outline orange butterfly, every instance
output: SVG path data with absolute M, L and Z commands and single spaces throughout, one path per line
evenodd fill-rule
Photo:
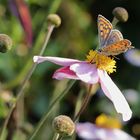
M 97 51 L 107 56 L 113 55 L 111 56 L 117 55 L 121 53 L 123 53 L 130 49 L 134 48 L 135 47 L 131 46 L 131 42 L 129 40 L 125 39 L 123 39 L 123 37 L 120 31 L 116 29 L 113 29 L 113 27 L 109 20 L 108 20 L 104 17 L 102 15 L 98 15 L 98 33 L 99 35 L 100 49 Z

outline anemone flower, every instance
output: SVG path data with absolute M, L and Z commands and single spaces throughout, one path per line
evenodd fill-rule
M 123 131 L 121 130 L 122 126 L 121 121 L 116 118 L 108 116 L 105 114 L 101 114 L 95 119 L 95 123 L 94 124 L 89 122 L 79 123 L 76 124 L 76 132 L 79 137 L 85 140 L 98 140 L 96 139 L 101 140 L 137 140 L 131 136 Z
M 62 66 L 62 67 L 54 72 L 53 77 L 54 78 L 60 80 L 64 79 L 64 78 L 80 80 L 84 82 L 89 84 L 93 84 L 100 83 L 102 89 L 107 97 L 111 100 L 115 107 L 117 112 L 122 114 L 123 120 L 126 121 L 130 119 L 132 115 L 132 112 L 126 100 L 123 95 L 119 89 L 111 79 L 107 73 L 109 73 L 109 74 L 115 71 L 116 66 L 115 65 L 116 61 L 113 59 L 109 57 L 105 56 L 101 54 L 96 51 L 91 50 L 87 56 L 87 60 L 86 61 L 82 61 L 74 59 L 63 58 L 57 57 L 51 57 L 47 56 L 47 57 L 38 56 L 34 56 L 33 60 L 34 60 L 35 63 L 40 63 L 45 61 L 49 61 L 58 65 Z
M 80 138 L 82 138 L 84 140 L 137 140 L 131 136 L 123 131 L 117 128 L 108 129 L 108 128 L 99 127 L 95 124 L 93 124 L 89 122 L 84 122 L 86 123 L 77 123 L 76 126 L 76 132 Z
M 135 49 L 131 50 L 125 53 L 124 56 L 127 61 L 131 64 L 135 66 L 140 67 L 140 60 L 139 62 L 140 58 L 140 49 Z

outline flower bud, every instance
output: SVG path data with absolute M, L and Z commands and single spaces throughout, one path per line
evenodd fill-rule
M 12 45 L 12 40 L 8 35 L 4 34 L 0 34 L 0 52 L 4 53 L 11 49 Z
M 73 133 L 75 129 L 75 125 L 73 121 L 68 116 L 62 115 L 60 115 L 56 117 L 55 118 L 53 121 L 53 127 L 56 132 L 63 136 L 71 136 Z
M 56 26 L 54 27 L 59 27 L 61 23 L 61 19 L 58 15 L 54 14 L 49 14 L 51 15 L 48 15 L 47 19 L 49 23 L 53 24 L 54 25 Z
M 114 8 L 113 12 L 112 12 L 115 17 L 120 21 L 122 22 L 126 22 L 128 19 L 128 13 L 126 9 L 121 7 L 118 7 Z

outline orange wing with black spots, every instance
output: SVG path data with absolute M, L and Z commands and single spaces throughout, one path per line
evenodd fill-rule
M 111 56 L 117 55 L 121 53 L 123 53 L 130 49 L 134 48 L 135 47 L 131 46 L 131 42 L 129 40 L 125 39 L 122 40 L 117 42 L 113 44 L 111 44 L 105 47 L 100 49 L 100 53 L 105 55 L 108 56 L 113 55 Z
M 108 20 L 104 17 L 102 15 L 98 15 L 98 31 L 100 43 L 100 48 L 102 48 L 104 46 L 108 39 L 110 33 L 113 27 L 112 26 L 112 25 L 109 20 Z

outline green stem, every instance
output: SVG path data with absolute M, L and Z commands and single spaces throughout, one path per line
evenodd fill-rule
M 16 99 L 11 108 L 5 121 L 1 132 L 0 139 L 0 140 L 2 139 L 2 135 L 4 134 L 6 128 L 11 115 L 13 111 L 16 106 L 18 101 L 21 99 L 24 94 L 24 92 L 23 92 L 25 88 L 28 81 L 32 75 L 37 65 L 37 63 L 33 63 L 32 67 L 31 68 L 26 75 L 18 91 Z M 54 25 L 50 25 L 50 28 L 49 26 L 45 41 L 39 54 L 40 55 L 42 55 L 45 50 L 45 49 L 47 45 L 52 32 L 55 26 Z M 30 59 L 29 61 L 31 61 Z
M 73 121 L 76 123 L 78 120 L 80 116 L 83 112 L 85 109 L 86 108 L 91 96 L 91 93 L 92 85 L 89 85 L 88 93 L 86 95 L 83 101 L 83 103 L 81 103 L 82 99 L 83 91 L 81 91 L 78 97 L 75 110 Z M 73 135 L 72 138 L 69 139 L 75 139 L 75 135 Z M 62 137 L 59 139 L 61 140 L 64 138 Z
M 76 115 L 79 111 L 79 110 L 81 107 L 83 99 L 84 90 L 81 90 L 78 96 L 75 109 L 74 116 L 76 116 Z
M 53 140 L 60 140 L 64 137 L 59 134 L 59 133 L 55 133 Z
M 91 95 L 92 84 L 91 86 L 90 84 L 88 92 L 86 95 L 86 97 L 85 97 L 83 102 L 79 111 L 75 116 L 73 119 L 74 122 L 76 122 L 79 118 L 81 114 L 82 114 L 86 107 L 90 99 Z
M 11 88 L 16 85 L 18 85 L 16 84 L 22 81 L 20 80 L 24 78 L 27 73 L 28 72 L 32 70 L 33 69 L 35 69 L 33 68 L 37 66 L 33 66 L 37 64 L 34 64 L 32 59 L 34 54 L 39 51 L 41 52 L 38 54 L 38 55 L 42 55 L 45 50 L 47 44 L 51 34 L 54 28 L 54 25 L 50 25 L 48 28 L 48 32 L 47 33 L 49 34 L 46 35 L 44 45 L 42 46 L 41 51 L 40 50 L 40 48 L 37 47 L 39 46 L 35 46 L 33 50 L 32 54 L 30 58 L 25 66 L 22 71 L 17 77 L 14 81 L 7 83 L 9 84 L 4 85 L 4 88 L 8 89 L 6 88 Z M 26 77 L 28 77 L 27 75 Z M 24 84 L 24 81 L 23 82 Z
M 59 135 L 58 139 L 56 140 L 62 140 L 63 136 Z
M 53 138 L 53 140 L 58 140 L 59 136 L 58 132 L 57 134 L 56 132 Z
M 48 108 L 48 111 L 41 120 L 34 131 L 29 139 L 29 140 L 33 140 L 33 139 L 36 135 L 40 129 L 46 121 L 47 120 L 49 115 L 55 106 L 68 92 L 75 82 L 76 81 L 71 81 L 68 83 L 68 87 L 66 87 L 64 91 L 57 97 L 56 98 L 53 102 L 52 101 Z
M 14 80 L 8 82 L 3 85 L 3 89 L 10 89 L 18 85 L 22 80 L 24 76 L 25 78 L 25 75 L 29 70 L 30 69 L 32 64 L 32 60 L 30 61 L 28 61 L 28 62 L 22 70 Z M 33 55 L 40 50 L 40 46 L 42 45 L 40 45 L 43 41 L 43 39 L 46 33 L 45 30 L 46 32 L 46 26 L 47 28 L 46 21 L 46 17 L 44 20 L 44 23 L 40 32 L 36 40 L 35 41 L 34 45 L 33 52 L 31 52 Z M 59 7 L 59 4 L 60 6 L 62 0 L 52 0 L 50 6 L 50 8 L 47 12 L 46 10 L 47 14 L 48 12 L 47 17 L 49 13 L 56 13 L 56 12 Z
M 49 7 L 51 7 L 49 11 L 49 13 L 54 13 L 55 10 L 56 12 L 62 0 L 54 0 L 51 6 Z
M 115 28 L 115 27 L 119 21 L 115 16 L 112 21 L 113 28 Z
M 83 88 L 78 95 L 78 96 L 75 109 L 74 116 L 76 116 L 76 115 L 80 109 L 82 104 L 84 92 Z M 70 140 L 76 140 L 76 133 L 74 133 L 71 138 L 67 139 Z M 79 121 L 78 119 L 77 122 Z

